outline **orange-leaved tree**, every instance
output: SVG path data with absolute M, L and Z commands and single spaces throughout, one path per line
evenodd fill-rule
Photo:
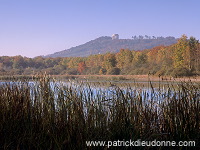
M 85 69 L 86 69 L 86 65 L 84 61 L 83 62 L 79 62 L 78 64 L 78 68 L 77 69 L 80 74 L 82 74 Z

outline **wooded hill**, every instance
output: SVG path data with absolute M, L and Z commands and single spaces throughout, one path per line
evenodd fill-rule
M 149 49 L 154 47 L 157 46 L 163 45 L 166 46 L 176 43 L 177 41 L 178 40 L 173 37 L 169 36 L 170 37 L 158 37 L 152 36 L 154 37 L 148 36 L 143 36 L 139 35 L 141 36 L 135 36 L 131 39 L 116 39 L 112 40 L 112 38 L 108 36 L 106 36 L 100 37 L 94 40 L 92 40 L 86 43 L 69 49 L 54 53 L 55 54 L 50 54 L 44 57 L 85 57 L 91 55 L 100 54 L 104 54 L 108 52 L 110 52 L 115 53 L 120 51 L 120 49 L 139 50 Z
M 64 75 L 68 74 L 72 75 L 81 74 L 117 74 L 149 74 L 160 75 L 183 76 L 200 75 L 200 46 L 199 41 L 192 37 L 189 38 L 184 34 L 178 41 L 177 43 L 169 46 L 158 46 L 151 49 L 147 49 L 142 51 L 137 51 L 126 49 L 122 49 L 116 53 L 109 53 L 103 54 L 91 55 L 87 57 L 68 57 L 46 58 L 42 57 L 30 58 L 20 56 L 16 56 L 12 57 L 4 56 L 0 57 L 0 75 L 30 75 L 38 73 L 45 72 L 52 75 Z

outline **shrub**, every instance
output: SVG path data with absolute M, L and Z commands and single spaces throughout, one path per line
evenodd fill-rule
M 119 75 L 120 73 L 120 69 L 116 67 L 109 69 L 107 72 L 108 75 Z
M 77 69 L 72 68 L 74 69 L 70 69 L 65 72 L 69 75 L 77 75 L 78 73 Z
M 186 68 L 184 67 L 181 68 L 176 68 L 172 71 L 171 75 L 174 77 L 180 77 L 187 76 L 191 76 L 192 74 L 193 73 Z

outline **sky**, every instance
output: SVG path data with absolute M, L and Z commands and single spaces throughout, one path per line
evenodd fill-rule
M 196 39 L 200 39 L 200 0 L 96 0 L 21 0 L 0 0 L 0 56 L 14 56 L 19 55 L 33 58 L 37 56 L 50 54 L 82 44 L 102 36 L 110 36 L 115 33 L 122 39 L 131 39 L 132 36 L 146 35 L 153 36 L 173 36 L 177 38 L 184 34 L 189 37 L 193 35 Z

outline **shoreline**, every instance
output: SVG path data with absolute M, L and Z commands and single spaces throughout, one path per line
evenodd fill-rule
M 149 81 L 154 81 L 156 82 L 161 81 L 165 81 L 172 82 L 176 81 L 178 82 L 185 81 L 200 82 L 200 76 L 183 77 L 178 77 L 176 78 L 168 76 L 163 76 L 157 77 L 159 76 L 155 76 L 149 75 L 151 76 L 145 75 L 51 75 L 54 77 L 64 77 L 73 78 L 73 77 L 77 79 L 86 79 L 93 80 L 91 79 L 100 80 L 106 80 L 104 79 L 111 80 L 117 80 L 121 81 L 125 80 L 140 81 L 144 81 L 142 82 Z
M 157 82 L 161 81 L 174 82 L 189 82 L 187 81 L 196 82 L 200 82 L 200 76 L 182 77 L 176 77 L 178 78 L 167 76 L 161 76 L 145 75 L 49 75 L 52 77 L 59 79 L 77 79 L 94 80 L 103 80 L 120 81 L 128 81 L 126 80 L 134 81 L 145 82 L 150 81 Z M 0 80 L 15 78 L 17 79 L 17 78 L 21 79 L 20 78 L 30 79 L 34 77 L 41 76 L 39 75 L 15 75 L 11 76 L 0 76 Z

